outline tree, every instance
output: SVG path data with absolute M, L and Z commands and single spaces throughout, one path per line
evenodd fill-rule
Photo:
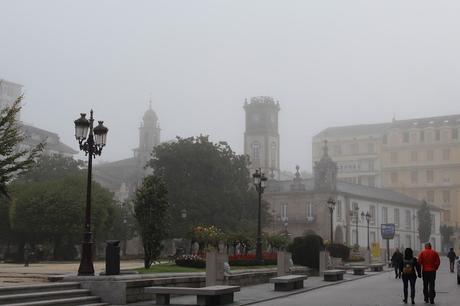
M 32 168 L 27 171 L 25 171 L 18 177 L 17 181 L 26 181 L 24 182 L 37 181 L 59 179 L 66 177 L 71 177 L 83 175 L 86 173 L 83 169 L 85 166 L 84 162 L 80 160 L 76 160 L 71 157 L 67 157 L 60 154 L 43 154 L 37 159 L 35 164 Z
M 21 132 L 17 118 L 21 108 L 20 104 L 22 99 L 22 96 L 15 101 L 11 107 L 7 107 L 0 110 L 0 196 L 4 196 L 8 197 L 8 193 L 7 184 L 19 173 L 30 168 L 34 164 L 34 160 L 43 148 L 43 144 L 40 144 L 34 148 L 30 149 L 20 149 L 18 145 L 24 140 L 24 136 Z
M 152 167 L 155 174 L 163 178 L 168 190 L 171 220 L 177 225 L 171 232 L 172 237 L 176 237 L 201 224 L 216 225 L 225 232 L 245 231 L 250 232 L 255 232 L 258 206 L 257 193 L 248 187 L 252 185 L 248 168 L 248 156 L 235 154 L 227 144 L 223 142 L 217 144 L 209 141 L 207 135 L 198 137 L 182 138 L 178 137 L 176 142 L 164 143 L 154 148 L 153 158 L 148 165 Z M 266 203 L 264 202 L 264 208 L 262 223 L 266 218 Z M 188 214 L 186 220 L 180 217 L 183 210 Z
M 454 228 L 451 226 L 446 225 L 442 225 L 440 226 L 440 230 L 442 245 L 442 249 L 445 250 L 446 250 L 447 247 L 451 246 L 451 244 L 450 239 L 454 232 Z
M 32 181 L 17 181 L 10 185 L 12 202 L 9 213 L 12 230 L 16 238 L 22 242 L 26 241 L 32 244 L 41 243 L 51 243 L 54 259 L 73 259 L 76 254 L 74 246 L 80 242 L 83 229 L 86 198 L 86 177 L 81 175 L 48 180 Z M 92 220 L 94 236 L 98 239 L 102 238 L 112 228 L 113 216 L 117 208 L 112 198 L 112 194 L 98 184 L 93 182 L 92 191 Z
M 417 213 L 417 215 L 419 227 L 418 226 L 419 238 L 421 243 L 426 242 L 430 240 L 431 232 L 431 216 L 429 207 L 426 201 L 424 199 Z
M 169 224 L 168 211 L 169 205 L 167 197 L 168 192 L 162 179 L 156 176 L 151 175 L 144 178 L 143 184 L 136 192 L 134 203 L 135 216 L 138 222 L 144 250 L 144 268 L 149 269 L 154 261 L 159 257 L 162 249 L 162 240 L 165 239 L 168 233 Z

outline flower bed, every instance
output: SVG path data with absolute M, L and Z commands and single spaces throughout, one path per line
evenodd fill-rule
M 195 255 L 182 255 L 175 259 L 175 261 L 176 265 L 185 267 L 204 268 L 206 267 L 206 260 L 203 258 L 199 256 Z
M 256 259 L 256 255 L 253 253 L 249 254 L 243 255 L 235 255 L 229 256 L 229 265 L 232 266 L 252 266 L 257 265 L 259 264 Z M 264 265 L 276 265 L 277 263 L 277 253 L 263 253 L 262 256 Z

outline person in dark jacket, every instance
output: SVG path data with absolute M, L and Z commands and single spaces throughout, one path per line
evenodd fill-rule
M 401 272 L 400 267 L 403 260 L 403 254 L 399 251 L 398 247 L 393 254 L 391 258 L 391 261 L 394 268 L 395 274 L 395 278 L 401 278 Z
M 399 267 L 402 272 L 403 290 L 404 298 L 402 302 L 407 303 L 408 295 L 408 286 L 410 282 L 410 289 L 411 303 L 415 305 L 415 285 L 417 277 L 421 278 L 421 268 L 417 260 L 413 255 L 413 250 L 410 248 L 406 248 L 404 252 L 404 257 Z
M 450 267 L 450 272 L 453 273 L 454 273 L 455 260 L 457 259 L 457 256 L 453 248 L 450 248 L 450 250 L 447 255 L 448 259 L 449 257 Z

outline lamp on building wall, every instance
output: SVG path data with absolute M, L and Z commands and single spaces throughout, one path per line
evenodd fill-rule
M 361 218 L 366 220 L 367 222 L 367 249 L 370 250 L 370 239 L 369 241 L 370 230 L 369 232 L 370 226 L 369 228 L 370 221 L 372 217 L 370 213 L 368 212 L 364 213 L 364 211 L 362 211 L 361 214 Z
M 256 190 L 258 194 L 258 227 L 257 231 L 256 252 L 256 260 L 259 264 L 263 261 L 262 257 L 261 224 L 261 205 L 262 195 L 266 186 L 267 177 L 265 177 L 264 173 L 262 173 L 260 167 L 253 175 L 253 180 Z
M 328 206 L 330 213 L 330 242 L 332 245 L 333 241 L 333 212 L 335 207 L 336 201 L 334 200 L 330 197 L 327 201 Z
M 75 136 L 80 146 L 80 150 L 84 151 L 88 158 L 87 187 L 85 217 L 84 232 L 82 244 L 81 257 L 80 265 L 78 271 L 78 275 L 94 275 L 93 257 L 92 250 L 93 245 L 91 227 L 91 193 L 92 171 L 92 159 L 101 154 L 102 150 L 106 143 L 108 128 L 103 125 L 103 121 L 98 121 L 98 125 L 93 129 L 93 124 L 94 120 L 93 115 L 93 110 L 90 110 L 90 119 L 86 119 L 86 113 L 81 113 L 81 117 L 74 121 L 75 127 Z

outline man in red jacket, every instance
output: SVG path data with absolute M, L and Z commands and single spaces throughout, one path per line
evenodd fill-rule
M 431 249 L 431 245 L 429 242 L 425 244 L 425 249 L 419 254 L 418 258 L 418 262 L 422 268 L 423 284 L 423 288 L 424 300 L 427 304 L 429 299 L 430 304 L 434 304 L 435 292 L 435 286 L 436 272 L 439 267 L 440 263 L 440 259 L 438 253 Z

